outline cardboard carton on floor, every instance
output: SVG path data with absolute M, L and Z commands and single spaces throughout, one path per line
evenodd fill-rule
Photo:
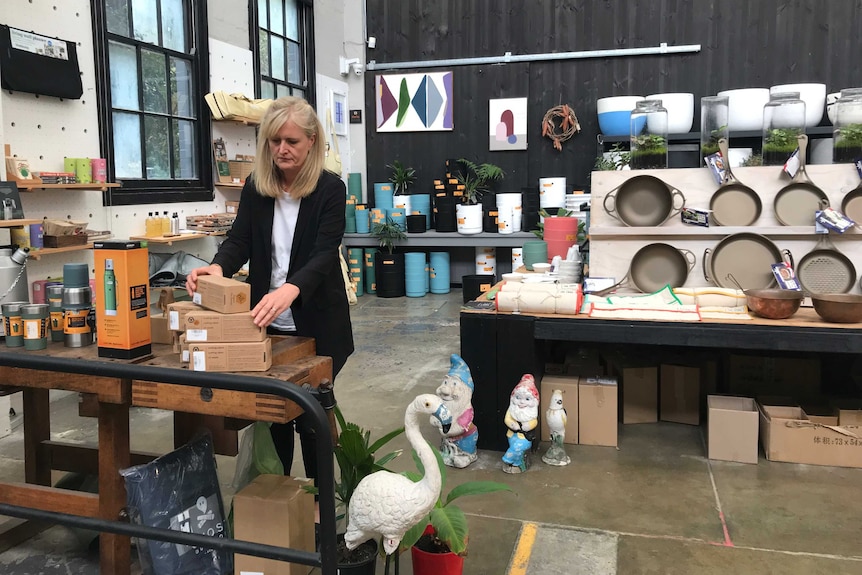
M 235 371 L 239 372 L 246 371 L 256 372 L 261 371 L 267 371 L 272 364 L 271 338 L 267 338 L 262 342 L 253 342 L 189 343 L 189 360 L 191 369 L 195 371 L 209 371 L 214 372 Z
M 173 333 L 168 326 L 168 318 L 166 314 L 152 314 L 150 318 L 151 324 L 151 339 L 153 344 L 162 344 L 173 345 Z
M 198 276 L 197 289 L 193 297 L 195 303 L 208 309 L 224 313 L 236 313 L 250 311 L 250 284 L 233 279 L 210 275 Z
M 800 407 L 770 406 L 759 404 L 760 434 L 765 454 L 768 460 L 796 463 L 862 468 L 862 427 L 827 426 L 811 421 Z
M 618 388 L 616 378 L 607 377 L 601 378 L 579 378 L 578 394 L 579 430 L 579 444 L 586 445 L 618 446 Z
M 758 440 L 759 418 L 756 403 L 752 398 L 710 395 L 707 397 L 708 459 L 731 461 L 758 464 Z
M 227 314 L 204 309 L 190 311 L 185 316 L 185 330 L 186 340 L 191 343 L 204 342 L 242 342 L 261 341 L 266 338 L 266 331 L 264 327 L 254 325 L 251 312 L 246 312 Z
M 312 552 L 314 551 L 314 496 L 303 489 L 303 485 L 311 485 L 311 480 L 275 475 L 260 475 L 234 496 L 234 538 L 243 540 Z M 266 575 L 307 575 L 313 567 L 244 555 L 235 555 L 235 573 L 262 573 Z
M 622 412 L 624 424 L 647 423 L 654 423 L 658 421 L 658 367 L 622 367 L 617 370 L 616 375 L 619 381 L 622 395 Z
M 660 369 L 660 420 L 693 425 L 700 425 L 700 368 L 679 365 L 661 364 Z
M 553 391 L 557 389 L 563 391 L 563 406 L 566 411 L 567 418 L 566 422 L 564 444 L 578 444 L 579 440 L 578 407 L 578 377 L 564 376 L 553 376 L 545 375 L 541 381 L 540 388 L 541 405 L 540 409 L 541 427 L 541 441 L 550 441 L 550 432 L 545 417 Z

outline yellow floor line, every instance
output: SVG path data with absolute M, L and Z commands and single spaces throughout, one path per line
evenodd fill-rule
M 537 524 L 533 523 L 525 523 L 522 528 L 509 570 L 507 575 L 526 575 L 529 562 L 535 541 L 538 528 Z

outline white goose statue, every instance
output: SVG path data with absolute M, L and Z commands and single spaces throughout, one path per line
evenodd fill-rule
M 382 537 L 384 550 L 388 556 L 396 552 L 404 534 L 430 512 L 440 495 L 442 481 L 435 455 L 419 429 L 420 414 L 429 414 L 439 420 L 445 432 L 451 426 L 451 414 L 437 395 L 425 394 L 416 397 L 408 406 L 405 413 L 405 434 L 424 466 L 425 474 L 421 481 L 415 482 L 402 475 L 386 471 L 379 471 L 367 476 L 358 484 L 349 503 L 349 517 L 344 539 L 348 549 L 353 549 L 368 540 Z

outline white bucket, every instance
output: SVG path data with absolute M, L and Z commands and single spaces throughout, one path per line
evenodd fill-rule
M 539 178 L 540 208 L 559 207 L 563 207 L 565 203 L 566 189 L 566 177 L 560 178 Z
M 476 274 L 496 274 L 496 248 L 490 247 L 478 247 L 475 249 L 476 255 Z
M 498 234 L 511 234 L 515 232 L 514 225 L 515 221 L 514 210 L 512 206 L 503 206 L 497 208 L 498 212 Z
M 410 195 L 393 195 L 393 208 L 402 208 L 405 214 L 411 214 Z
M 462 234 L 469 235 L 481 233 L 483 229 L 482 221 L 483 213 L 481 204 L 470 205 L 466 204 L 460 204 L 456 206 L 457 232 Z
M 511 225 L 511 232 L 507 231 L 505 232 L 500 229 L 498 233 L 509 233 L 520 232 L 522 228 L 522 195 L 519 193 L 501 193 L 496 195 L 498 209 L 511 206 L 513 214 Z
M 512 269 L 516 270 L 523 266 L 522 247 L 513 247 L 511 251 Z

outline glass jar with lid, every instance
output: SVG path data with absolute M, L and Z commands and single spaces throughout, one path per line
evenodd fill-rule
M 805 104 L 800 98 L 800 92 L 778 92 L 770 95 L 770 100 L 763 108 L 763 128 L 762 141 L 763 165 L 783 165 L 798 147 L 798 136 L 805 133 Z
M 833 163 L 851 163 L 862 157 L 862 88 L 841 89 L 841 94 L 836 103 L 836 119 L 833 134 Z
M 719 151 L 719 139 L 729 139 L 728 121 L 729 115 L 729 96 L 709 96 L 701 98 L 701 117 L 700 156 L 704 158 Z
M 661 100 L 643 100 L 638 102 L 630 117 L 631 134 L 630 167 L 634 169 L 660 169 L 667 168 L 668 158 L 667 138 L 668 132 L 667 110 L 663 107 Z

